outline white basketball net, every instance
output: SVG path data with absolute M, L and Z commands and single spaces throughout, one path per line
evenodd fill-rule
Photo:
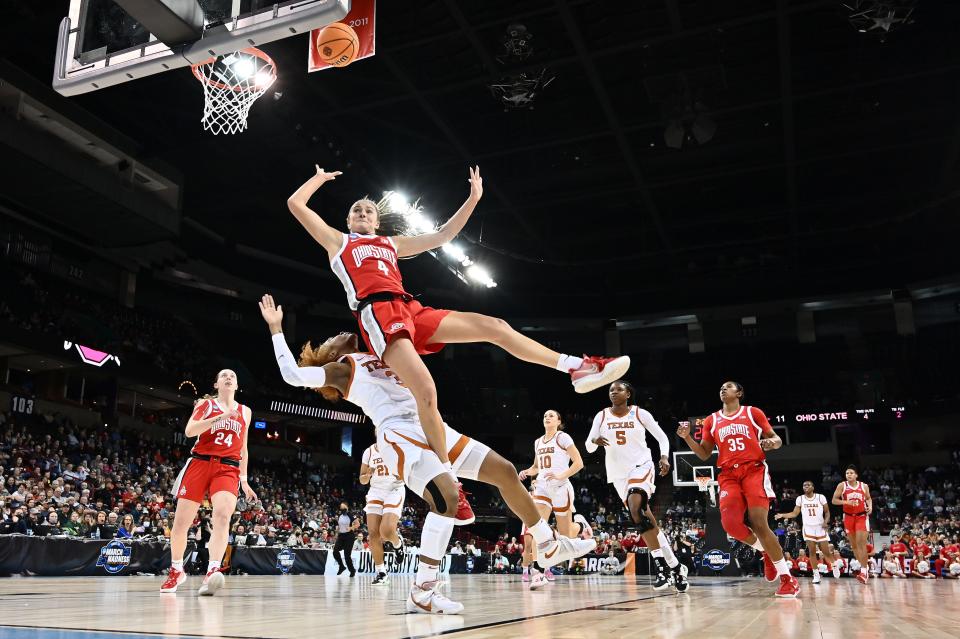
M 695 479 L 696 480 L 700 491 L 707 493 L 712 506 L 716 506 L 716 498 L 715 491 L 711 490 L 713 482 L 712 478 L 709 476 L 696 476 Z
M 246 130 L 250 107 L 273 84 L 277 76 L 276 68 L 270 57 L 255 49 L 247 49 L 215 58 L 193 66 L 193 72 L 204 88 L 205 101 L 202 121 L 204 129 L 215 134 L 234 134 Z

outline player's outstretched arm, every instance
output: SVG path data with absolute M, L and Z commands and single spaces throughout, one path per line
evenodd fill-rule
M 322 185 L 328 181 L 335 180 L 337 176 L 342 175 L 340 171 L 327 172 L 315 164 L 316 174 L 299 187 L 295 193 L 289 197 L 287 201 L 288 207 L 292 214 L 319 244 L 332 256 L 339 250 L 342 242 L 342 234 L 330 226 L 314 211 L 307 206 L 310 198 Z
M 397 249 L 398 257 L 402 258 L 417 255 L 426 251 L 433 250 L 453 240 L 460 232 L 466 224 L 482 196 L 483 191 L 482 180 L 478 166 L 469 168 L 470 174 L 470 193 L 467 199 L 451 218 L 436 231 L 415 236 L 394 236 L 393 239 Z
M 350 381 L 351 367 L 347 364 L 331 362 L 321 367 L 302 367 L 297 365 L 296 360 L 289 348 L 282 332 L 282 306 L 276 305 L 271 295 L 265 294 L 259 303 L 261 313 L 271 332 L 277 363 L 284 381 L 290 385 L 308 388 L 331 387 L 345 394 Z
M 794 510 L 789 513 L 781 513 L 775 514 L 774 519 L 778 520 L 781 519 L 792 519 L 796 517 L 801 514 L 801 510 L 800 506 L 796 506 Z

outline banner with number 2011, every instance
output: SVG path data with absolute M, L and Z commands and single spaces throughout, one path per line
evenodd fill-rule
M 375 0 L 352 0 L 350 12 L 340 21 L 352 27 L 357 34 L 359 42 L 359 52 L 353 62 L 375 55 Z M 311 30 L 309 41 L 308 64 L 308 73 L 332 67 L 320 58 L 316 45 L 321 29 Z

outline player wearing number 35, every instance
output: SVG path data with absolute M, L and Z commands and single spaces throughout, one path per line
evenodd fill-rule
M 236 373 L 228 368 L 220 371 L 214 384 L 217 396 L 205 398 L 198 402 L 185 429 L 187 438 L 198 437 L 188 460 L 175 481 L 172 492 L 177 501 L 174 523 L 171 535 L 171 568 L 167 579 L 161 587 L 161 592 L 172 593 L 187 579 L 183 567 L 183 558 L 189 530 L 205 497 L 209 496 L 213 508 L 211 537 L 207 545 L 210 559 L 207 573 L 198 595 L 212 595 L 224 584 L 224 578 L 218 569 L 226 549 L 230 519 L 236 508 L 239 486 L 243 488 L 247 501 L 255 502 L 257 497 L 247 480 L 248 452 L 247 448 L 248 428 L 251 421 L 251 409 L 236 402 L 234 397 L 238 387 Z
M 781 581 L 776 593 L 777 597 L 795 597 L 799 592 L 799 584 L 791 574 L 776 535 L 769 529 L 768 516 L 771 499 L 775 498 L 764 451 L 782 447 L 782 441 L 773 430 L 762 410 L 751 406 L 741 406 L 744 390 L 742 384 L 728 380 L 719 390 L 723 408 L 704 419 L 702 440 L 698 442 L 691 437 L 689 422 L 682 423 L 676 432 L 702 461 L 709 459 L 715 447 L 718 451 L 717 466 L 719 470 L 719 506 L 722 526 L 729 535 L 763 553 L 764 573 L 767 581 Z M 749 520 L 749 526 L 744 523 L 745 512 Z

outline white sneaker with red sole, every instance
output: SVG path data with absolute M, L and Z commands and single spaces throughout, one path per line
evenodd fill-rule
M 161 586 L 160 591 L 163 593 L 175 593 L 177 590 L 179 585 L 183 584 L 187 579 L 187 576 L 184 572 L 171 567 L 166 580 Z
M 475 520 L 475 515 L 463 489 L 462 484 L 458 483 L 458 503 L 457 512 L 455 516 L 455 526 L 464 526 L 472 524 Z
M 620 379 L 626 374 L 630 366 L 630 358 L 626 356 L 611 358 L 585 356 L 580 367 L 570 371 L 572 383 L 577 393 L 587 393 Z

